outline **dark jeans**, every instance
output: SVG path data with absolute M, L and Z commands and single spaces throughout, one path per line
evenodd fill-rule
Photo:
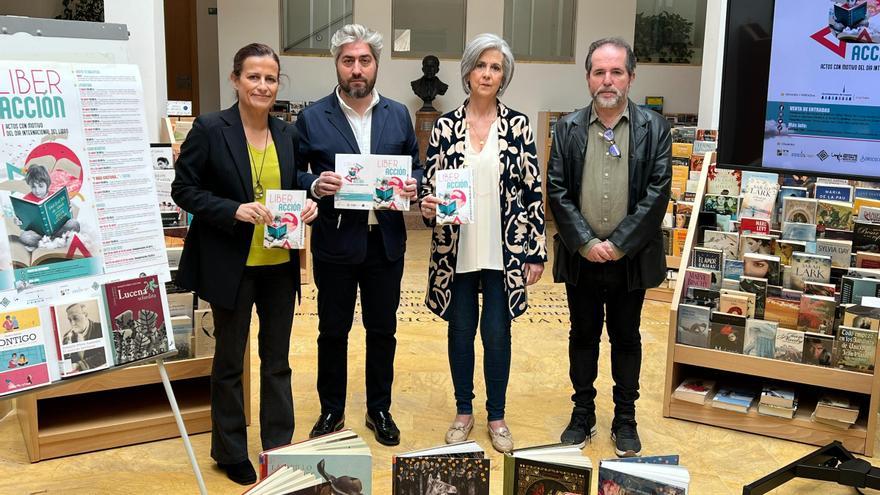
M 362 316 L 366 334 L 366 388 L 367 408 L 370 413 L 390 410 L 396 343 L 396 314 L 399 304 L 404 260 L 389 261 L 386 256 L 381 232 L 375 227 L 369 232 L 366 258 L 361 264 L 343 264 L 329 263 L 314 259 L 314 273 L 317 290 L 319 323 L 317 388 L 323 413 L 344 413 L 347 383 L 347 362 L 348 336 L 352 326 L 358 287 L 360 288 Z
M 570 376 L 574 390 L 572 397 L 576 410 L 591 413 L 595 411 L 595 398 L 597 394 L 594 383 L 598 373 L 599 346 L 604 322 L 607 326 L 611 349 L 611 373 L 614 381 L 613 394 L 615 418 L 635 418 L 635 403 L 639 396 L 639 379 L 642 353 L 640 335 L 640 316 L 645 294 L 643 289 L 629 291 L 627 287 L 627 262 L 626 257 L 614 262 L 594 263 L 581 258 L 578 285 L 566 284 L 566 290 L 571 322 L 569 342 Z
M 248 339 L 253 305 L 255 304 L 259 321 L 258 339 L 260 363 L 260 431 L 263 450 L 291 443 L 294 426 L 289 349 L 294 310 L 294 293 L 296 289 L 292 270 L 284 264 L 258 267 L 246 267 L 239 287 L 234 310 L 229 310 L 212 305 L 216 342 L 211 379 L 211 399 L 212 435 L 211 456 L 218 462 L 228 464 L 242 462 L 248 458 L 247 438 L 242 381 L 244 353 Z
M 507 386 L 510 372 L 511 356 L 511 326 L 503 272 L 498 270 L 482 270 L 478 272 L 455 274 L 452 289 L 452 298 L 448 323 L 448 352 L 458 414 L 472 414 L 473 379 L 475 361 L 474 344 L 478 320 L 484 352 L 483 369 L 486 386 L 488 421 L 504 419 Z M 481 288 L 483 296 L 481 316 L 478 296 Z

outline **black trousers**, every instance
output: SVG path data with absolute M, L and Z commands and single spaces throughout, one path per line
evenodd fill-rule
M 596 392 L 594 382 L 598 375 L 599 346 L 604 323 L 606 324 L 611 347 L 611 373 L 614 381 L 613 394 L 615 418 L 624 419 L 635 419 L 635 403 L 639 396 L 639 381 L 641 361 L 640 316 L 645 294 L 643 289 L 631 291 L 627 289 L 627 259 L 623 258 L 613 262 L 595 263 L 580 257 L 580 271 L 577 285 L 566 284 L 566 289 L 571 325 L 569 340 L 570 377 L 574 390 L 572 397 L 576 410 L 594 413 Z
M 400 299 L 400 291 L 404 262 L 403 258 L 393 261 L 387 259 L 381 233 L 375 226 L 368 235 L 367 253 L 364 261 L 358 264 L 342 264 L 323 262 L 314 258 L 314 276 L 317 289 L 319 323 L 317 387 L 322 413 L 344 413 L 346 400 L 348 336 L 352 326 L 358 287 L 360 291 L 363 324 L 366 331 L 366 368 L 365 373 L 367 408 L 369 412 L 386 411 L 390 410 L 396 340 L 397 312 Z
M 289 349 L 294 310 L 295 281 L 291 269 L 285 265 L 257 267 L 246 267 L 239 287 L 234 310 L 229 310 L 212 305 L 215 327 L 216 344 L 211 378 L 212 458 L 221 463 L 237 463 L 248 459 L 246 423 L 244 412 L 242 377 L 244 355 L 249 333 L 252 309 L 255 304 L 259 321 L 258 341 L 260 362 L 260 431 L 263 450 L 291 443 L 294 426 Z

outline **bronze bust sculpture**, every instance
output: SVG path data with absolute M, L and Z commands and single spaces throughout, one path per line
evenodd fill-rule
M 422 68 L 423 76 L 418 79 L 411 82 L 411 86 L 414 93 L 423 100 L 423 107 L 418 111 L 436 111 L 432 105 L 432 102 L 437 95 L 444 95 L 449 87 L 436 76 L 439 71 L 439 59 L 433 55 L 424 56 L 422 63 Z

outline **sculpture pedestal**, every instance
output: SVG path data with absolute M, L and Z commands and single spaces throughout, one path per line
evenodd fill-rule
M 441 113 L 435 110 L 425 111 L 427 110 L 420 110 L 416 112 L 415 131 L 417 137 L 419 148 L 419 156 L 422 164 L 426 166 L 426 152 L 427 148 L 435 121 L 440 117 Z

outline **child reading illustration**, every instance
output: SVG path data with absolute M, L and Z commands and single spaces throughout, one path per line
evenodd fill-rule
M 25 181 L 32 191 L 20 199 L 29 203 L 38 204 L 50 197 L 51 179 L 46 167 L 35 164 L 28 166 L 25 175 Z M 52 232 L 41 233 L 31 228 L 23 229 L 19 240 L 28 250 L 32 251 L 40 246 L 40 241 L 46 236 L 48 241 L 62 237 L 69 232 L 80 232 L 80 225 L 78 221 L 70 217 L 68 208 L 68 219 Z M 17 225 L 23 225 L 21 214 L 16 210 L 16 221 Z M 62 188 L 64 194 L 66 194 L 66 188 Z M 15 210 L 15 201 L 12 206 Z

